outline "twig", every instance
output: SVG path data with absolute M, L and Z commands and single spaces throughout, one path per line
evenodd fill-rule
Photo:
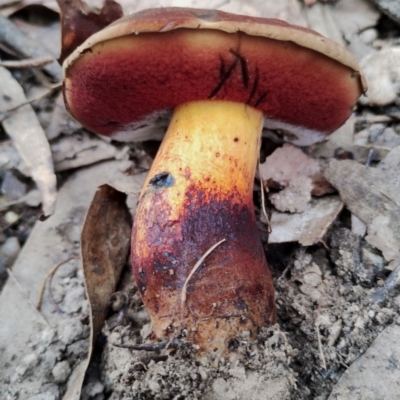
M 35 307 L 39 310 L 41 306 L 42 301 L 44 292 L 46 285 L 47 280 L 50 278 L 52 279 L 53 276 L 57 269 L 64 264 L 65 264 L 70 261 L 78 258 L 74 256 L 67 259 L 54 266 L 47 274 L 44 279 L 39 293 L 39 297 Z M 51 291 L 51 279 L 50 281 L 50 293 Z
M 264 186 L 262 180 L 261 174 L 260 163 L 258 159 L 258 167 L 259 177 L 261 185 L 261 202 L 263 214 L 266 220 L 266 221 L 268 228 L 268 233 L 270 234 L 272 233 L 272 229 L 269 217 L 266 210 L 265 203 L 265 199 Z
M 181 295 L 181 325 L 182 325 L 184 309 L 184 304 L 185 306 L 187 291 L 186 293 L 187 286 L 189 282 L 193 275 L 201 265 L 209 254 L 217 247 L 221 244 L 226 241 L 226 239 L 222 239 L 222 240 L 210 247 L 197 262 L 189 274 L 182 288 Z
M 320 334 L 319 329 L 320 324 L 317 322 L 320 315 L 320 310 L 322 306 L 322 300 L 324 296 L 324 285 L 322 281 L 321 280 L 321 284 L 323 291 L 323 293 L 321 293 L 321 296 L 318 302 L 317 315 L 316 321 L 314 325 L 315 325 L 317 336 L 318 345 L 322 366 L 325 370 L 327 369 L 325 357 L 323 351 L 322 343 Z
M 157 343 L 153 343 L 131 344 L 120 344 L 112 343 L 113 346 L 121 348 L 125 348 L 134 350 L 153 351 L 159 351 L 167 348 L 171 346 L 179 348 L 183 347 L 184 343 L 179 340 L 175 338 L 172 338 L 171 340 L 163 342 Z
M 54 60 L 52 56 L 46 56 L 48 57 L 44 57 L 33 59 L 27 59 L 12 61 L 0 61 L 0 66 L 8 68 L 33 68 L 40 67 L 46 65 L 50 63 Z
M 28 105 L 34 102 L 46 97 L 50 95 L 56 90 L 62 86 L 62 83 L 57 83 L 53 85 L 52 85 L 49 90 L 44 93 L 38 95 L 21 103 L 16 106 L 6 110 L 2 111 L 0 111 L 0 114 L 4 114 L 0 116 L 0 122 L 1 122 L 9 116 L 9 114 L 23 106 Z

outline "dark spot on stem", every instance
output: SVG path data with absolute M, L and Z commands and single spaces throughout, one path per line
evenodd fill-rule
M 157 174 L 149 181 L 149 185 L 150 185 L 157 188 L 166 188 L 170 187 L 174 185 L 175 181 L 174 177 L 169 173 L 167 172 L 163 172 L 158 174 Z

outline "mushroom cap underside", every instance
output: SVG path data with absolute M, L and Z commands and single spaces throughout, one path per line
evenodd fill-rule
M 128 137 L 135 141 L 135 130 L 150 120 L 167 114 L 176 106 L 186 102 L 207 99 L 237 101 L 262 110 L 266 118 L 266 126 L 282 130 L 288 139 L 296 144 L 305 145 L 322 140 L 348 118 L 357 99 L 365 89 L 357 64 L 348 52 L 333 42 L 305 28 L 291 26 L 283 21 L 239 16 L 218 11 L 172 8 L 149 10 L 122 18 L 91 37 L 64 62 L 65 75 L 64 92 L 66 104 L 72 115 L 90 130 L 119 139 Z M 315 49 L 310 45 L 315 41 Z

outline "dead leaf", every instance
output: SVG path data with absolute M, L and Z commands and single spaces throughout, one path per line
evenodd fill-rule
M 102 8 L 98 14 L 92 9 L 82 0 L 57 0 L 61 13 L 62 48 L 59 62 L 61 63 L 81 44 L 90 36 L 116 20 L 123 16 L 122 8 L 118 3 L 113 0 L 105 0 Z
M 338 196 L 329 196 L 318 199 L 313 199 L 308 204 L 307 208 L 303 213 L 297 214 L 290 214 L 273 211 L 270 220 L 272 231 L 269 237 L 269 243 L 275 243 L 298 242 L 304 246 L 309 246 L 318 243 L 322 238 L 329 227 L 342 209 L 343 204 Z
M 398 362 L 400 358 L 400 326 L 392 325 L 379 334 L 369 349 L 348 368 L 339 381 L 327 400 L 352 399 L 355 393 L 360 393 L 360 398 L 371 399 L 394 399 L 398 398 L 399 391 L 398 384 L 400 380 L 400 368 Z
M 347 45 L 347 49 L 359 60 L 369 53 L 375 51 L 372 47 L 366 44 L 360 37 L 360 32 L 363 32 L 369 28 L 375 27 L 382 14 L 373 5 L 370 1 L 362 0 L 352 0 L 350 1 L 338 1 L 331 8 L 332 15 Z
M 43 208 L 43 212 L 45 216 L 49 216 L 54 212 L 57 194 L 56 185 L 56 180 L 50 148 L 45 134 L 31 106 L 28 104 L 19 107 L 19 105 L 27 101 L 23 91 L 18 82 L 14 79 L 9 71 L 0 66 L 0 109 L 3 113 L 13 108 L 17 107 L 14 111 L 8 113 L 8 115 L 2 122 L 3 127 L 12 140 L 21 156 L 30 169 L 30 174 L 37 185 L 42 194 Z
M 342 161 L 332 160 L 328 161 L 323 171 L 325 176 L 339 192 L 341 197 L 347 208 L 367 225 L 368 229 L 367 242 L 382 251 L 383 255 L 387 261 L 400 260 L 400 186 L 399 179 L 400 173 L 400 146 L 391 151 L 378 168 L 369 168 L 349 160 Z
M 117 147 L 99 138 L 85 132 L 69 136 L 64 136 L 51 143 L 51 150 L 53 155 L 54 165 L 57 172 L 76 168 L 106 160 L 116 158 L 120 152 Z
M 300 149 L 290 144 L 286 143 L 282 147 L 275 150 L 260 167 L 261 177 L 267 187 L 274 188 L 283 188 L 289 185 L 291 181 L 301 177 L 309 177 L 312 182 L 312 195 L 321 196 L 328 193 L 332 193 L 334 189 L 327 180 L 323 177 L 318 160 L 307 155 Z
M 97 191 L 87 214 L 82 233 L 81 244 L 81 250 L 86 287 L 91 307 L 92 332 L 91 336 L 93 344 L 101 330 L 108 308 L 108 304 L 111 296 L 116 290 L 122 269 L 126 264 L 130 248 L 130 241 L 132 222 L 126 203 L 126 195 L 107 185 L 103 185 Z
M 9 20 L 0 15 L 0 42 L 21 57 L 31 59 L 46 57 L 50 56 L 49 52 L 38 42 L 29 38 L 25 35 Z M 44 66 L 43 70 L 59 81 L 62 81 L 62 69 L 55 59 L 53 62 Z
M 327 4 L 316 3 L 311 7 L 306 7 L 304 10 L 308 24 L 308 27 L 316 31 L 322 35 L 331 39 L 343 46 L 345 45 L 342 35 L 334 18 L 332 14 L 332 6 Z
M 305 211 L 308 203 L 311 199 L 312 182 L 310 178 L 306 176 L 300 176 L 289 181 L 288 185 L 282 190 L 277 193 L 271 194 L 269 196 L 270 201 L 278 211 L 294 213 L 300 213 Z

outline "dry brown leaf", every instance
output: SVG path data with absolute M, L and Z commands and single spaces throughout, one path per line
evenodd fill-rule
M 59 62 L 61 63 L 81 44 L 91 35 L 123 16 L 122 8 L 118 3 L 113 0 L 105 0 L 104 5 L 98 14 L 92 9 L 82 0 L 57 0 L 61 13 L 62 48 Z
M 56 185 L 56 180 L 50 148 L 45 134 L 31 106 L 28 104 L 18 107 L 27 100 L 21 87 L 8 70 L 0 66 L 0 111 L 5 112 L 16 107 L 14 111 L 8 113 L 6 118 L 2 122 L 5 131 L 10 137 L 21 156 L 30 169 L 30 174 L 41 192 L 43 201 L 43 212 L 45 216 L 49 216 L 54 212 L 57 194 Z
M 102 185 L 96 193 L 89 209 L 83 228 L 81 240 L 81 249 L 83 266 L 86 287 L 91 307 L 92 320 L 92 345 L 101 330 L 107 311 L 110 298 L 116 289 L 122 269 L 126 265 L 130 247 L 130 239 L 132 223 L 130 214 L 126 204 L 126 194 L 120 192 L 108 185 Z

